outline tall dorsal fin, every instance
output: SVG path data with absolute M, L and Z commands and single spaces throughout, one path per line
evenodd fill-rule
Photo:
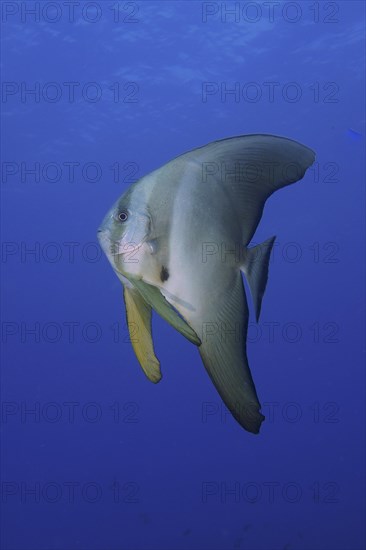
M 248 244 L 252 238 L 260 220 L 265 202 L 272 193 L 303 178 L 306 171 L 313 163 L 315 159 L 314 151 L 296 141 L 278 136 L 262 134 L 253 134 L 223 139 L 198 148 L 178 157 L 166 165 L 171 167 L 172 163 L 187 163 L 185 170 L 186 177 L 195 177 L 202 184 L 208 185 L 214 183 L 223 188 L 230 200 L 233 209 L 241 223 L 244 245 Z

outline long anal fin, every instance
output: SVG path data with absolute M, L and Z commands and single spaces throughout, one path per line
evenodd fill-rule
M 239 272 L 226 287 L 225 292 L 213 302 L 207 303 L 200 319 L 196 319 L 195 324 L 202 327 L 202 342 L 199 349 L 205 367 L 221 397 L 236 420 L 249 432 L 258 433 L 264 417 L 260 412 L 260 406 L 246 356 L 246 340 L 248 320 L 248 309 L 243 286 L 242 278 Z
M 136 289 L 130 287 L 124 286 L 124 299 L 126 307 L 127 321 L 130 334 L 130 339 L 137 358 L 148 379 L 155 383 L 159 382 L 162 376 L 160 368 L 160 364 L 156 356 L 154 351 L 151 330 L 151 316 L 152 314 L 151 307 Z

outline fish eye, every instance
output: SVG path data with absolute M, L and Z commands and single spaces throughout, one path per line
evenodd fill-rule
M 127 212 L 123 211 L 121 211 L 118 215 L 118 217 L 119 221 L 123 222 L 127 221 L 128 217 L 128 216 Z

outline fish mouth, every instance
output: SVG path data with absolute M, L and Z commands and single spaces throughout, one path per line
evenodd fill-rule
M 102 248 L 107 255 L 113 257 L 129 253 L 131 253 L 137 249 L 142 243 L 139 244 L 139 245 L 133 242 L 123 242 L 123 238 L 121 241 L 112 240 L 111 238 L 110 231 L 103 229 L 97 229 L 97 237 Z
M 98 229 L 97 232 L 97 237 L 101 247 L 104 251 L 106 248 L 106 241 L 108 241 L 108 236 L 106 235 L 106 231 L 102 229 Z
M 139 242 L 131 241 L 124 241 L 123 238 L 119 241 L 113 241 L 109 238 L 109 251 L 112 256 L 118 256 L 128 254 L 135 252 L 140 249 L 143 244 L 148 240 L 148 235 L 145 235 Z
M 113 257 L 123 255 L 134 252 L 140 248 L 143 243 L 143 242 L 138 243 L 132 242 L 123 243 L 116 241 L 118 242 L 111 242 L 109 246 L 109 251 L 110 253 Z

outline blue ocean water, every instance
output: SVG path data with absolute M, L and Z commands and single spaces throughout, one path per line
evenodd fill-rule
M 102 1 L 94 2 L 2 2 L 2 193 L 1 549 L 8 550 L 360 550 L 365 548 L 364 518 L 365 410 L 364 221 L 365 75 L 364 42 L 365 10 L 363 1 L 291 2 Z M 154 340 L 164 379 L 155 386 L 145 378 L 129 342 L 121 286 L 97 243 L 96 230 L 109 207 L 135 180 L 183 152 L 223 137 L 268 132 L 298 140 L 316 151 L 317 159 L 302 181 L 279 191 L 268 200 L 254 243 L 277 235 L 260 323 L 254 323 L 252 304 L 248 340 L 249 362 L 266 419 L 258 436 L 245 432 L 228 413 L 204 369 L 196 348 L 156 315 L 153 320 Z

